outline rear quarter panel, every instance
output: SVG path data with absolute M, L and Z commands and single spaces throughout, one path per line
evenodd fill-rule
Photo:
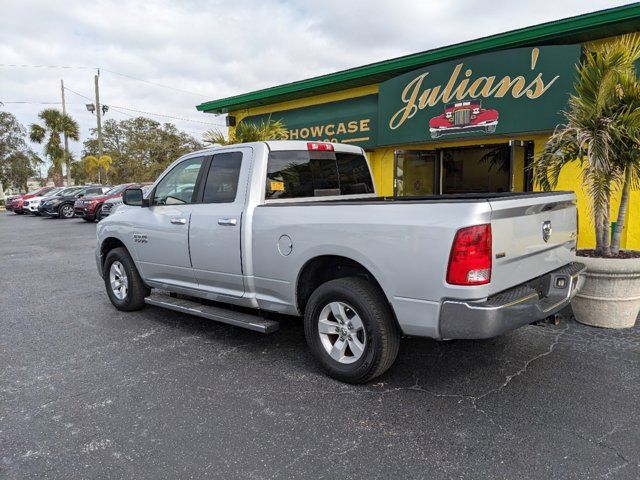
M 456 295 L 460 298 L 480 298 L 485 290 L 481 287 L 461 289 L 447 285 L 445 279 L 452 239 L 459 227 L 490 222 L 491 209 L 487 202 L 460 202 L 452 203 L 339 204 L 287 205 L 264 205 L 255 209 L 253 217 L 252 253 L 253 257 L 253 279 L 257 300 L 262 308 L 297 313 L 295 293 L 298 276 L 305 264 L 314 258 L 324 255 L 343 256 L 356 261 L 368 269 L 380 284 L 393 308 L 404 333 L 436 337 L 440 300 L 445 297 Z M 289 235 L 294 248 L 287 257 L 278 251 L 278 240 L 283 235 Z

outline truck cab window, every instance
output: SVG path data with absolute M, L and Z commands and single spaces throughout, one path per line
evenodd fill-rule
M 158 184 L 155 190 L 153 201 L 153 205 L 166 205 L 187 204 L 193 202 L 193 195 L 197 178 L 203 161 L 202 157 L 187 159 L 175 166 Z
M 276 151 L 269 154 L 265 199 L 276 199 L 314 197 L 374 193 L 373 185 L 367 162 L 363 155 L 355 153 L 333 152 L 285 151 Z
M 228 152 L 214 155 L 210 166 L 205 185 L 202 203 L 231 203 L 235 201 L 237 192 L 238 182 L 242 160 L 242 152 Z

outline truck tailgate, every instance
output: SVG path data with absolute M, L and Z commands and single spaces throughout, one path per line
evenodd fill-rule
M 512 198 L 490 200 L 492 212 L 491 221 L 493 248 L 493 260 L 491 286 L 491 295 L 561 267 L 574 259 L 577 237 L 576 196 L 572 193 L 555 194 L 551 193 Z

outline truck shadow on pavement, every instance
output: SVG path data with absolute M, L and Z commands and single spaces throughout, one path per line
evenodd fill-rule
M 370 388 L 383 385 L 387 388 L 402 388 L 428 391 L 437 396 L 459 397 L 463 399 L 484 398 L 488 392 L 497 387 L 503 388 L 527 371 L 536 367 L 536 361 L 544 368 L 561 368 L 563 372 L 584 370 L 584 361 L 574 356 L 565 354 L 568 349 L 583 349 L 602 336 L 603 332 L 582 326 L 571 319 L 564 318 L 560 325 L 542 324 L 527 326 L 497 338 L 482 340 L 437 341 L 430 339 L 406 337 L 402 339 L 398 357 L 394 365 L 387 373 L 365 386 L 349 388 Z M 307 347 L 301 319 L 290 317 L 279 318 L 280 330 L 270 335 L 264 335 L 231 326 L 154 307 L 148 307 L 142 312 L 148 312 L 155 322 L 181 331 L 183 335 L 198 337 L 209 345 L 211 355 L 215 357 L 222 350 L 232 349 L 236 358 L 240 356 L 244 362 L 253 362 L 258 358 L 278 365 L 280 370 L 311 378 L 324 383 L 344 385 L 325 376 L 316 363 Z M 606 332 L 612 341 L 626 339 L 629 348 L 640 347 L 640 328 L 626 333 Z M 601 354 L 607 354 L 602 348 L 593 348 Z M 545 357 L 554 357 L 550 363 Z

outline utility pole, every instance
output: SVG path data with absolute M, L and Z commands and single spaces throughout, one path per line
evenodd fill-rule
M 95 98 L 96 96 L 95 105 L 97 121 L 98 145 L 98 160 L 103 154 L 102 138 L 101 121 L 101 107 L 99 99 L 99 73 L 100 75 L 99 68 L 94 78 L 95 82 Z
M 70 164 L 71 164 L 70 160 L 68 144 L 68 138 L 66 132 L 64 132 L 64 157 L 67 173 L 67 186 L 71 186 L 71 171 Z M 67 116 L 66 115 L 66 109 L 65 94 L 64 83 L 61 78 L 61 85 L 62 105 L 63 115 Z

